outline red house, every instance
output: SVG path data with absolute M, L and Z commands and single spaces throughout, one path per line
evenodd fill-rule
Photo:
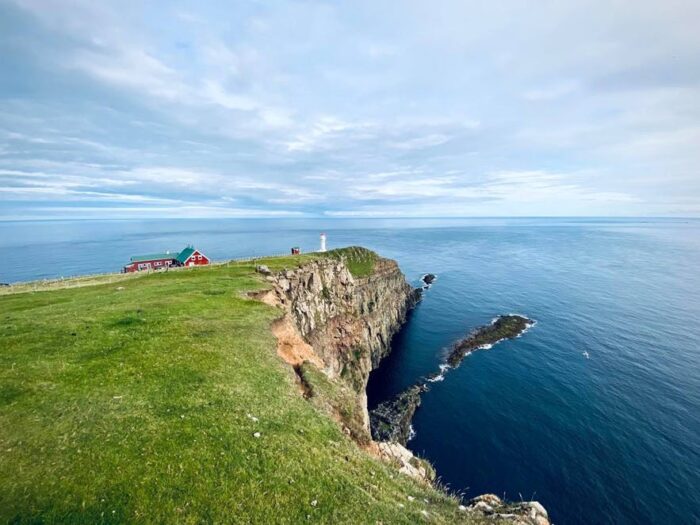
M 191 246 L 188 246 L 180 252 L 169 252 L 131 257 L 130 264 L 124 266 L 122 272 L 125 273 L 147 270 L 156 270 L 165 269 L 171 267 L 193 266 L 206 265 L 210 263 L 210 259 Z

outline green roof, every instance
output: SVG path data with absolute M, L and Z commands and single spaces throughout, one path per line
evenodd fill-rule
M 175 257 L 177 261 L 181 263 L 182 264 L 184 264 L 187 259 L 196 251 L 193 247 L 188 247 L 184 249 Z
M 174 259 L 182 264 L 196 251 L 195 248 L 188 246 L 180 252 L 170 251 L 162 253 L 134 256 L 130 258 L 132 263 L 163 259 Z
M 130 258 L 131 262 L 141 262 L 162 259 L 176 259 L 176 252 L 167 252 L 163 253 L 150 254 L 146 255 L 134 256 Z

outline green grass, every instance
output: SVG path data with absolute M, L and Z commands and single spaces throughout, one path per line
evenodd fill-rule
M 465 518 L 454 499 L 397 473 L 395 469 L 372 458 L 347 437 L 323 408 L 322 397 L 309 402 L 300 395 L 293 371 L 277 357 L 269 325 L 281 312 L 246 297 L 246 293 L 265 286 L 250 262 L 131 277 L 114 282 L 111 275 L 73 288 L 2 295 L 0 303 L 0 523 L 300 523 L 382 523 L 451 522 Z M 295 266 L 318 255 L 264 260 L 273 269 Z
M 339 417 L 347 428 L 354 440 L 363 445 L 369 444 L 370 437 L 363 425 L 363 410 L 356 392 L 344 381 L 332 381 L 314 365 L 310 363 L 303 363 L 299 368 L 300 377 L 307 387 L 307 396 L 311 403 L 318 407 L 332 417 Z
M 355 277 L 365 277 L 369 275 L 373 272 L 378 256 L 375 252 L 362 247 L 353 246 L 344 248 L 337 249 L 327 252 L 325 256 L 334 258 L 339 260 L 343 260 L 351 273 Z

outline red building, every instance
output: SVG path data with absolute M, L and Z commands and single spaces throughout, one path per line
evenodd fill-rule
M 171 267 L 193 266 L 206 265 L 210 263 L 210 259 L 194 248 L 189 246 L 179 252 L 169 252 L 131 257 L 130 264 L 124 266 L 122 272 L 125 273 L 147 270 L 154 270 L 165 269 Z

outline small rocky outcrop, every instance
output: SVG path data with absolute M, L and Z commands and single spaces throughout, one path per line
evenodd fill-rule
M 459 365 L 465 356 L 475 350 L 482 348 L 489 348 L 493 345 L 503 340 L 517 337 L 533 325 L 535 322 L 521 315 L 508 314 L 510 315 L 502 315 L 493 320 L 491 324 L 477 328 L 464 339 L 458 342 L 450 352 L 447 359 L 447 364 L 453 368 Z
M 436 274 L 428 273 L 422 276 L 421 280 L 425 289 L 429 288 L 437 278 Z
M 260 273 L 264 275 L 269 275 L 272 273 L 271 271 L 267 265 L 257 265 L 256 268 L 256 272 Z
M 394 398 L 382 403 L 370 412 L 370 423 L 373 440 L 393 442 L 405 445 L 410 438 L 411 430 L 411 422 L 415 412 L 421 402 L 421 394 L 429 388 L 424 384 L 417 384 L 404 391 Z
M 517 525 L 550 525 L 548 514 L 544 507 L 538 501 L 520 502 L 515 503 L 503 501 L 497 496 L 493 494 L 485 494 L 474 498 L 465 505 L 460 508 L 466 512 L 483 515 L 497 522 L 508 522 Z
M 435 480 L 436 476 L 435 471 L 430 463 L 413 455 L 413 453 L 402 445 L 394 442 L 378 442 L 378 446 L 380 454 L 384 459 L 395 464 L 401 473 L 423 482 L 430 482 Z

